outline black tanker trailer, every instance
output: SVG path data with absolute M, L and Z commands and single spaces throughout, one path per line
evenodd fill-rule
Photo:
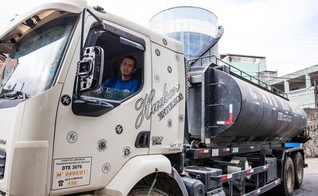
M 299 141 L 303 142 L 307 140 L 305 128 L 307 123 L 306 113 L 299 107 L 289 102 L 287 98 L 277 94 L 268 86 L 263 87 L 247 80 L 230 71 L 230 66 L 218 66 L 212 63 L 208 66 L 192 66 L 188 70 L 187 116 L 188 125 L 185 130 L 185 142 L 187 146 L 185 150 L 185 165 L 184 170 L 191 178 L 187 177 L 183 178 L 188 190 L 192 191 L 193 195 L 258 195 L 272 189 L 275 195 L 291 195 L 294 188 L 299 188 L 303 180 L 303 170 L 306 165 L 304 159 L 304 154 Z M 193 182 L 195 178 L 199 182 Z

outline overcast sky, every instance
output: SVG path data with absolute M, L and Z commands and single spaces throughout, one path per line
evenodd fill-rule
M 235 54 L 262 56 L 266 57 L 268 71 L 277 71 L 280 76 L 305 68 L 318 64 L 318 0 L 186 0 L 185 2 L 195 3 L 211 11 L 216 14 L 219 20 L 219 25 L 224 26 L 224 34 L 219 44 L 219 49 L 222 54 L 228 53 Z M 93 5 L 101 5 L 105 10 L 129 19 L 147 27 L 150 19 L 159 9 L 164 7 L 172 2 L 184 2 L 184 0 L 123 0 L 88 0 Z M 9 3 L 0 3 L 0 25 L 8 23 L 15 14 L 20 14 L 44 0 L 34 0 L 30 1 L 20 0 L 10 0 Z

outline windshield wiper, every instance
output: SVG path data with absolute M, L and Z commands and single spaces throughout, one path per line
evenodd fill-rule
M 0 95 L 0 98 L 4 98 L 15 99 L 26 99 L 30 97 L 25 93 L 20 91 L 11 91 L 13 92 L 8 92 Z

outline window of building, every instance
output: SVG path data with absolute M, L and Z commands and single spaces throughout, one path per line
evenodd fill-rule
M 232 56 L 232 62 L 241 62 L 241 57 L 236 56 Z

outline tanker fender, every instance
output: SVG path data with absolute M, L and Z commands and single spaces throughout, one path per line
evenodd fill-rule
M 294 148 L 284 149 L 277 149 L 273 150 L 273 154 L 274 156 L 277 160 L 277 167 L 278 177 L 282 179 L 283 179 L 284 171 L 284 163 L 287 157 L 287 156 L 292 157 L 295 153 L 300 152 L 303 157 L 304 157 L 304 150 L 300 147 L 292 147 Z M 307 164 L 305 164 L 304 167 L 307 167 Z

